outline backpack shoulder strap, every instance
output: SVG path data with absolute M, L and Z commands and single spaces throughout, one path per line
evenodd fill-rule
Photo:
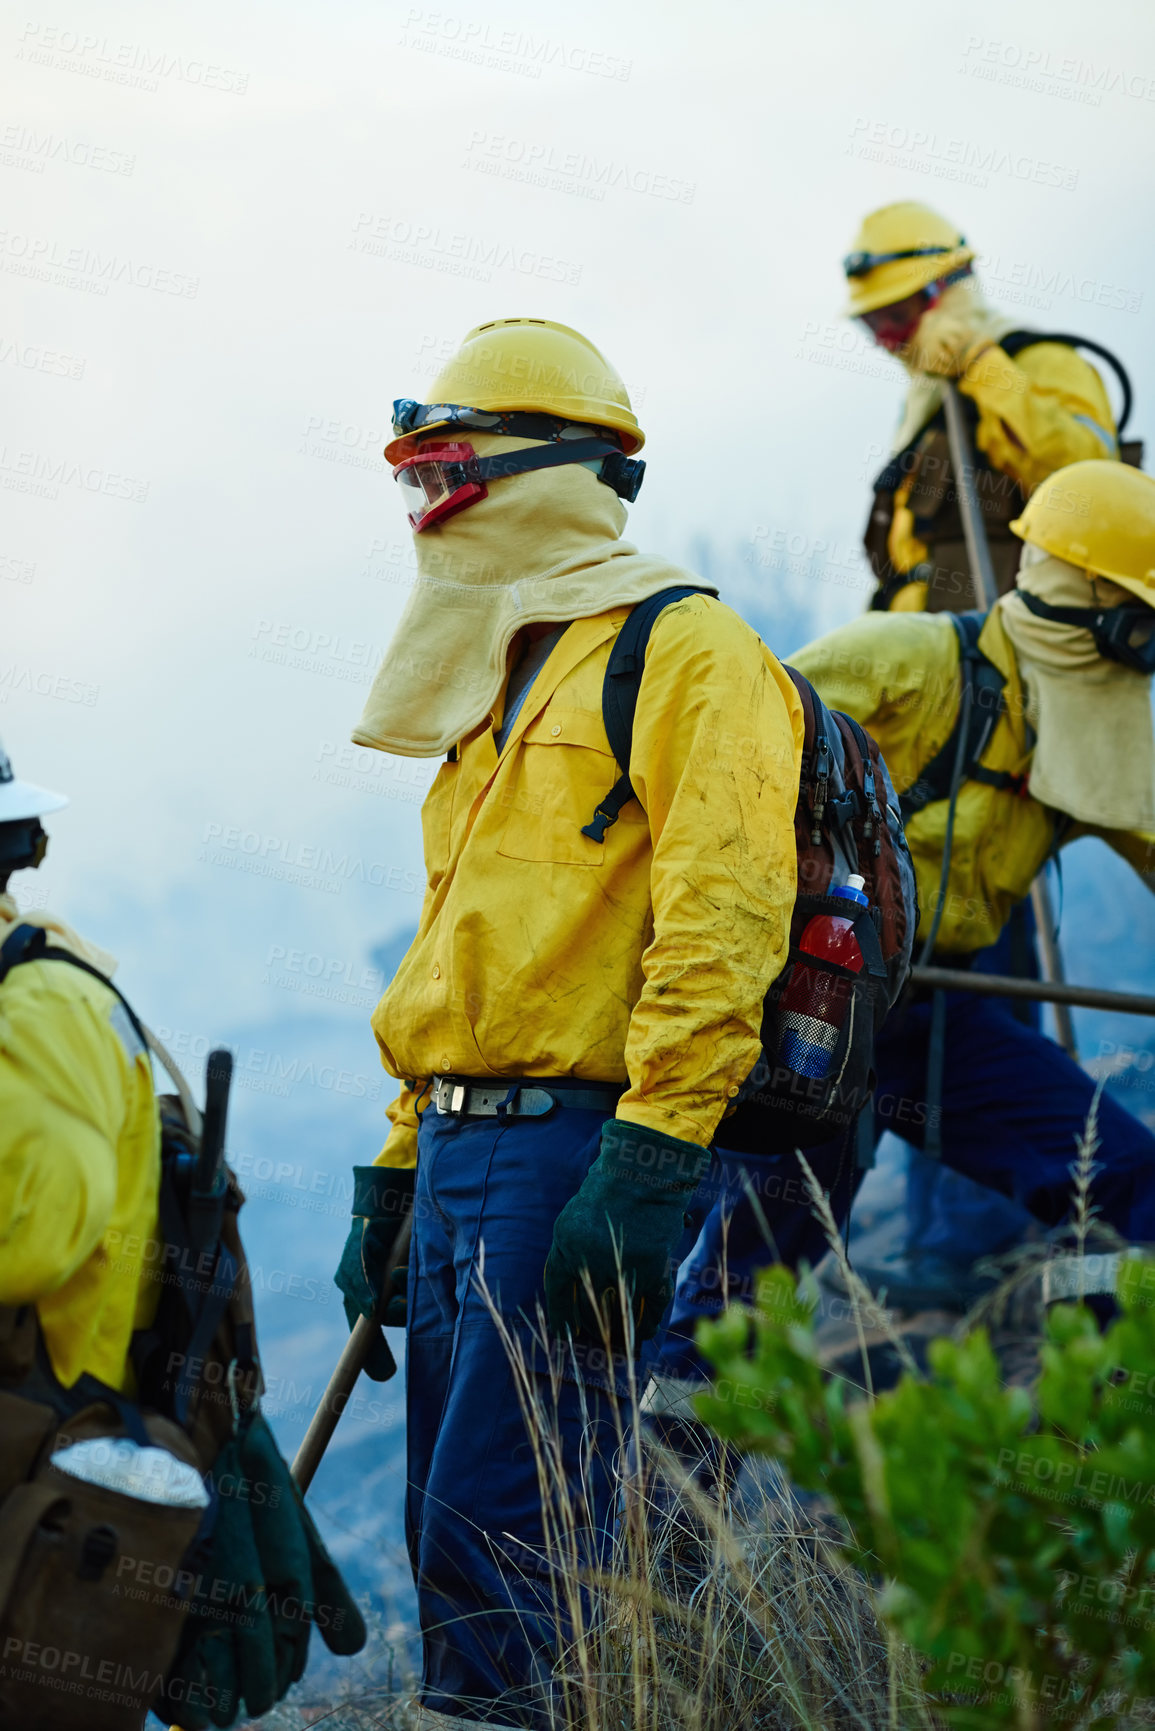
M 979 762 L 1004 708 L 1005 677 L 978 647 L 978 639 L 988 616 L 984 611 L 949 615 L 958 639 L 960 671 L 963 686 L 971 688 L 972 702 L 968 707 L 960 703 L 958 716 L 944 745 L 924 767 L 915 781 L 900 797 L 900 809 L 904 825 L 928 805 L 948 797 L 957 752 L 964 708 L 969 708 L 968 734 L 963 761 L 963 779 L 979 780 L 1000 788 L 1017 789 L 1017 779 L 1006 773 L 984 770 Z
M 871 849 L 874 857 L 880 857 L 885 820 L 879 801 L 874 768 L 874 755 L 871 750 L 872 742 L 860 724 L 852 717 L 844 712 L 835 712 L 836 721 L 844 737 L 849 733 L 857 749 L 864 807 L 862 833 L 864 840 L 872 844 Z
M 1078 349 L 1086 349 L 1108 363 L 1118 379 L 1122 394 L 1122 409 L 1116 425 L 1116 434 L 1121 435 L 1130 415 L 1133 403 L 1133 389 L 1129 375 L 1117 356 L 1107 348 L 1093 340 L 1066 333 L 1039 332 L 1027 330 L 1014 330 L 1004 335 L 999 344 L 1005 353 L 1012 359 L 1025 348 L 1041 343 L 1057 343 Z
M 656 620 L 668 605 L 689 596 L 708 592 L 697 586 L 671 586 L 647 598 L 634 607 L 614 641 L 605 672 L 602 696 L 603 720 L 611 750 L 622 773 L 587 825 L 583 826 L 582 833 L 601 844 L 607 829 L 616 822 L 623 806 L 636 797 L 629 775 L 634 720 L 647 647 Z
M 800 770 L 800 791 L 809 786 L 810 845 L 817 848 L 822 844 L 822 829 L 830 803 L 830 779 L 835 764 L 830 742 L 838 725 L 818 692 L 808 679 L 789 664 L 783 663 L 783 669 L 792 680 L 802 705 L 804 721 L 803 755 Z
M 50 944 L 47 929 L 26 921 L 14 927 L 0 947 L 0 984 L 13 968 L 23 963 L 40 960 L 63 961 L 96 978 L 119 999 L 144 1050 L 150 1050 L 150 1042 L 145 1028 L 120 990 L 103 972 L 68 949 Z
M 603 683 L 603 718 L 611 749 L 620 768 L 628 772 L 635 712 L 648 643 L 657 619 L 666 607 L 679 600 L 706 591 L 694 586 L 677 586 L 662 590 L 636 605 L 623 625 L 612 647 Z

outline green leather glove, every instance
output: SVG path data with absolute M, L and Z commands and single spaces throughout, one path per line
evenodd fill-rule
M 405 1326 L 408 1277 L 408 1259 L 395 1271 L 388 1294 L 380 1290 L 386 1263 L 404 1221 L 411 1216 L 416 1169 L 375 1165 L 354 1168 L 353 1220 L 334 1281 L 343 1295 L 346 1316 L 351 1330 L 360 1316 L 377 1317 L 390 1326 Z M 371 1380 L 386 1382 L 396 1373 L 397 1365 L 382 1330 L 378 1333 L 365 1368 Z
M 276 1665 L 276 1699 L 280 1699 L 305 1671 L 311 1627 L 315 1624 L 330 1651 L 344 1656 L 360 1651 L 367 1641 L 364 1621 L 318 1533 L 263 1415 L 258 1413 L 244 1436 L 240 1461 L 253 1492 L 252 1524 L 268 1596 Z
M 344 1656 L 361 1650 L 367 1640 L 364 1622 L 313 1523 L 263 1415 L 257 1412 L 243 1433 L 222 1448 L 212 1472 L 219 1498 L 209 1560 L 197 1578 L 197 1592 L 164 1693 L 153 1709 L 188 1731 L 232 1726 L 243 1711 L 254 1718 L 268 1712 L 304 1672 L 311 1629 L 315 1623 L 330 1650 Z
M 608 1323 L 610 1343 L 621 1350 L 626 1343 L 619 1291 L 619 1265 L 632 1308 L 636 1343 L 654 1335 L 673 1290 L 672 1257 L 684 1229 L 684 1211 L 709 1161 L 709 1149 L 614 1118 L 603 1125 L 600 1152 L 578 1191 L 558 1216 L 544 1275 L 548 1319 L 552 1330 L 601 1343 L 603 1326 L 591 1308 L 583 1274 L 588 1269 L 595 1295 Z
M 277 1700 L 274 1630 L 264 1596 L 264 1577 L 251 1517 L 252 1502 L 240 1493 L 246 1481 L 238 1438 L 223 1446 L 212 1471 L 219 1497 L 208 1560 L 196 1575 L 195 1593 L 176 1657 L 166 1679 L 164 1692 L 152 1708 L 158 1715 L 188 1731 L 233 1725 L 246 1705 L 249 1715 L 263 1715 Z

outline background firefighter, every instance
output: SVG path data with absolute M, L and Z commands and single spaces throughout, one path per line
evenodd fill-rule
M 864 545 L 879 585 L 870 604 L 877 609 L 964 609 L 990 601 L 976 594 L 965 542 L 942 400 L 944 379 L 956 382 L 973 462 L 973 486 L 999 593 L 1012 588 L 1021 548 L 1009 525 L 1034 487 L 1054 469 L 1078 460 L 1115 457 L 1139 464 L 1141 444 L 1117 444 L 1130 407 L 1130 383 L 1108 351 L 1097 350 L 1121 375 L 1123 406 L 1118 430 L 1095 362 L 1065 339 L 1025 328 L 987 302 L 974 271 L 974 252 L 951 223 L 919 203 L 890 204 L 867 216 L 844 263 L 849 295 L 846 311 L 901 362 L 909 377 L 908 396 L 888 461 L 878 478 Z M 875 1271 L 898 1303 L 965 1305 L 983 1288 L 974 1263 L 1018 1241 L 1028 1223 L 1024 1213 L 1001 1197 L 911 1155 L 906 1176 L 907 1238 Z M 1031 896 L 1015 905 L 996 942 L 973 960 L 978 971 L 1039 977 L 1038 926 L 1051 931 L 1057 926 L 1045 880 L 1039 879 Z M 1039 1005 L 1010 1005 L 1013 1018 L 1036 1031 L 1043 1027 Z M 1060 1042 L 1075 1056 L 1071 1019 L 1059 1011 Z
M 848 286 L 847 316 L 863 321 L 875 341 L 899 359 L 911 382 L 887 463 L 874 481 L 875 496 L 863 543 L 879 586 L 871 602 L 876 609 L 959 610 L 976 605 L 954 486 L 942 407 L 942 379 L 955 379 L 966 405 L 976 459 L 975 481 L 1000 594 L 1013 587 L 1020 547 L 1009 526 L 1035 487 L 1055 470 L 1081 460 L 1117 458 L 1120 453 L 1113 413 L 1100 373 L 1066 340 L 1016 328 L 1015 320 L 989 305 L 973 272 L 974 250 L 955 226 L 919 203 L 888 204 L 866 217 L 843 264 Z
M 173 1163 L 198 1161 L 207 1132 L 179 1110 L 162 1120 L 150 1063 L 153 1038 L 111 982 L 115 961 L 48 913 L 22 916 L 7 889 L 11 873 L 40 865 L 48 845 L 40 818 L 68 804 L 63 797 L 17 779 L 0 749 L 0 1555 L 1 1721 L 35 1731 L 139 1731 L 151 1707 L 194 1731 L 268 1711 L 303 1673 L 314 1625 L 332 1650 L 347 1655 L 364 1646 L 365 1626 L 297 1493 L 258 1404 L 261 1387 L 248 1270 L 235 1223 L 242 1197 L 215 1150 L 208 1187 L 182 1208 Z M 203 1232 L 185 1238 L 195 1204 Z

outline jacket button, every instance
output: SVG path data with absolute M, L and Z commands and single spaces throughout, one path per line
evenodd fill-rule
M 727 1093 L 730 1098 L 734 1098 L 739 1094 L 740 1090 L 739 1086 L 731 1084 L 728 1088 Z
M 448 1072 L 451 1068 L 451 1063 L 448 1056 L 443 1055 L 440 1066 L 443 1072 Z
M 441 970 L 438 964 L 434 964 L 432 971 L 432 977 L 435 979 L 439 979 Z
M 554 725 L 551 729 L 551 735 L 556 737 L 560 734 L 562 730 L 560 725 Z

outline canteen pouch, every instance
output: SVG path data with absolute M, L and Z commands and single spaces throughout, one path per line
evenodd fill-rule
M 210 1510 L 155 1502 L 73 1476 L 53 1464 L 53 1453 L 75 1441 L 123 1435 L 112 1408 L 99 1406 L 83 1410 L 56 1432 L 38 1467 L 0 1502 L 0 1724 L 28 1731 L 139 1731 L 175 1653 L 195 1579 L 195 1551 Z M 147 1441 L 199 1470 L 195 1455 L 181 1432 L 165 1420 L 147 1419 Z M 16 1395 L 2 1394 L 5 1420 L 18 1405 L 49 1417 L 41 1439 L 53 1433 L 57 1421 L 49 1408 Z
M 786 967 L 767 993 L 762 1024 L 762 1052 L 718 1133 L 727 1150 L 756 1153 L 786 1149 L 811 1149 L 848 1130 L 870 1099 L 874 1085 L 873 1059 L 875 1027 L 885 1009 L 886 977 L 871 912 L 838 898 L 799 895 L 791 928 L 794 936 Z M 799 950 L 797 939 L 811 918 L 823 913 L 853 919 L 862 950 L 870 959 L 859 973 L 828 960 L 821 963 L 822 970 L 847 981 L 847 1006 L 825 1076 L 807 1076 L 791 1066 L 780 1051 L 779 1001 L 787 987 L 797 960 L 815 967 L 815 959 Z

